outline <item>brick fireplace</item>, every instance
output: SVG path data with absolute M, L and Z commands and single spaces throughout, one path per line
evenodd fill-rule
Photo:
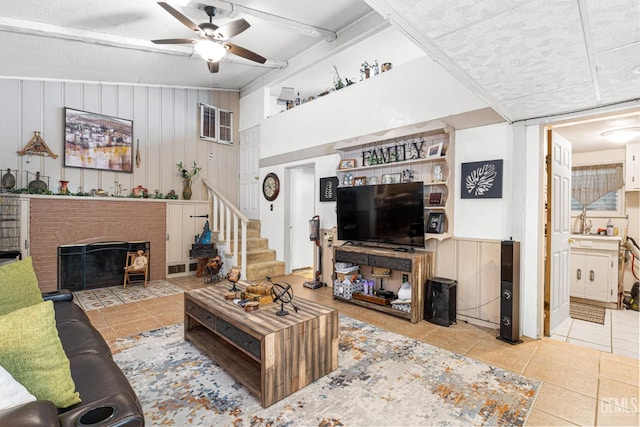
M 30 252 L 40 288 L 43 292 L 56 290 L 58 286 L 58 247 L 62 245 L 72 245 L 119 241 L 123 242 L 142 241 L 149 242 L 151 250 L 150 264 L 151 280 L 165 279 L 166 266 L 166 202 L 161 200 L 68 197 L 58 196 L 35 196 L 30 199 L 30 221 L 29 230 Z

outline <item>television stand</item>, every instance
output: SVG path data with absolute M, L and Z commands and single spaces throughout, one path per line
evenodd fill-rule
M 402 275 L 407 275 L 412 287 L 410 311 L 406 312 L 395 308 L 391 305 L 383 305 L 356 298 L 347 299 L 334 294 L 334 298 L 347 302 L 408 319 L 412 324 L 423 320 L 425 287 L 428 278 L 432 277 L 435 270 L 435 258 L 433 252 L 400 252 L 387 248 L 374 248 L 362 246 L 346 246 L 334 247 L 334 262 L 347 262 L 360 265 L 360 274 L 366 279 L 373 278 L 372 267 L 389 268 L 392 272 L 385 282 L 385 290 L 390 290 L 396 294 L 401 285 Z

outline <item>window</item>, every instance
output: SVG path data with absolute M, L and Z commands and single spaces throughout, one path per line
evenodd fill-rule
M 213 106 L 201 103 L 200 106 L 200 138 L 205 140 L 228 144 L 233 144 L 233 112 L 227 110 L 223 110 Z
M 232 134 L 233 118 L 233 114 L 231 111 L 223 110 L 219 109 L 219 134 L 218 138 L 220 142 L 232 144 Z
M 605 216 L 617 213 L 621 213 L 623 209 L 623 194 L 622 163 L 615 164 L 595 165 L 580 166 L 572 168 L 572 187 L 571 210 L 580 212 L 585 204 L 586 210 L 590 212 L 592 216 Z

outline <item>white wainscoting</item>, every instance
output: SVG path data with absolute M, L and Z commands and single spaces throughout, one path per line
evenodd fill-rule
M 498 240 L 460 239 L 453 238 L 445 240 L 437 243 L 436 268 L 435 276 L 457 280 L 457 321 L 463 320 L 477 325 L 495 328 L 499 327 L 500 311 L 500 270 L 501 244 Z

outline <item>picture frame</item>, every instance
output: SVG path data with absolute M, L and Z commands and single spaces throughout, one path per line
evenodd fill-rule
M 342 170 L 354 168 L 356 167 L 356 160 L 354 159 L 342 159 L 339 164 L 339 169 Z
M 481 199 L 502 198 L 503 164 L 503 159 L 492 160 L 464 163 L 461 164 L 461 199 Z
M 433 158 L 437 158 L 441 156 L 443 147 L 443 142 L 441 141 L 428 147 L 426 153 L 426 158 L 428 159 Z
M 443 234 L 445 214 L 440 212 L 433 212 L 429 214 L 427 223 L 426 232 L 434 234 Z
M 65 107 L 64 116 L 65 123 L 64 138 L 64 167 L 70 167 L 128 173 L 133 173 L 134 148 L 133 143 L 133 120 L 119 118 Z
M 442 193 L 440 192 L 433 192 L 429 194 L 429 205 L 436 206 L 440 206 L 442 203 Z
M 326 202 L 337 201 L 337 190 L 339 183 L 339 179 L 335 176 L 333 177 L 328 177 L 320 178 L 320 197 L 319 202 Z
M 393 174 L 386 174 L 382 175 L 382 183 L 385 184 L 390 184 L 399 183 L 401 179 L 401 173 L 395 173 Z
M 362 186 L 366 185 L 366 176 L 357 176 L 359 177 L 354 177 L 353 182 L 353 186 Z

